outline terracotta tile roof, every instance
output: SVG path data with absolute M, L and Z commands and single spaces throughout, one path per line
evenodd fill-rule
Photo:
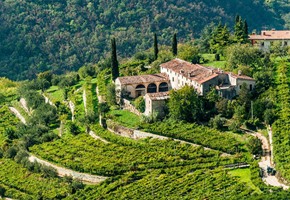
M 278 31 L 273 30 L 271 31 L 263 31 L 262 30 L 261 35 L 250 35 L 250 40 L 277 40 L 290 39 L 290 30 Z
M 160 74 L 145 75 L 131 76 L 120 77 L 116 78 L 119 79 L 120 83 L 125 85 L 130 84 L 140 84 L 144 83 L 161 82 L 168 82 L 169 79 L 166 73 L 158 73 Z
M 148 96 L 151 100 L 162 100 L 169 99 L 169 93 L 168 91 L 166 92 L 151 93 L 148 93 L 144 96 Z
M 249 80 L 255 81 L 256 80 L 251 77 L 244 75 L 239 75 L 227 72 L 226 73 L 233 77 L 238 79 Z
M 186 77 L 188 79 L 193 80 L 201 84 L 218 76 L 217 70 L 207 67 L 202 66 L 198 64 L 193 64 L 189 62 L 177 58 L 175 59 L 170 61 L 162 64 L 160 65 L 163 69 L 164 68 L 174 71 L 174 72 Z

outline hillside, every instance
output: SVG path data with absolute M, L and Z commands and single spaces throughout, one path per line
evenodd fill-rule
M 283 27 L 284 21 L 278 17 L 287 13 L 280 6 L 283 1 L 265 4 L 263 0 L 246 0 L 242 1 L 236 0 L 215 0 L 191 1 L 187 0 L 173 1 L 151 1 L 129 0 L 106 1 L 102 0 L 96 1 L 81 0 L 35 1 L 0 1 L 0 77 L 4 76 L 16 80 L 30 78 L 34 78 L 38 72 L 51 69 L 59 73 L 77 69 L 87 63 L 97 63 L 101 58 L 106 56 L 109 46 L 109 39 L 114 35 L 117 39 L 118 53 L 124 57 L 152 46 L 152 36 L 155 31 L 158 35 L 160 44 L 171 44 L 172 33 L 178 33 L 179 41 L 189 41 L 198 37 L 204 27 L 212 22 L 216 23 L 220 22 L 233 26 L 235 15 L 239 14 L 248 21 L 250 31 L 254 29 L 260 30 L 264 26 L 279 28 Z

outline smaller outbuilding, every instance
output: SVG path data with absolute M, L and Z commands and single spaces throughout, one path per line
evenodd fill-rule
M 144 98 L 145 98 L 145 102 L 146 108 L 144 114 L 144 115 L 149 116 L 153 114 L 153 112 L 156 112 L 158 115 L 158 117 L 162 117 L 165 116 L 166 112 L 166 103 L 169 98 L 169 92 L 161 92 L 157 93 L 147 93 Z

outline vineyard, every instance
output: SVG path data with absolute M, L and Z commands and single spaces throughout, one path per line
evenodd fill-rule
M 211 170 L 211 169 L 194 170 L 189 166 L 185 167 L 177 167 L 139 172 L 131 172 L 113 181 L 107 181 L 97 187 L 89 187 L 84 190 L 87 192 L 80 192 L 68 198 L 71 199 L 86 199 L 90 198 L 95 199 L 144 199 L 145 196 L 148 199 L 215 199 L 234 199 L 245 198 L 257 194 L 252 188 L 240 182 L 238 178 L 231 175 L 221 168 Z
M 276 166 L 284 177 L 288 180 L 290 180 L 290 165 L 289 161 L 290 157 L 289 151 L 290 152 L 289 136 L 290 128 L 290 97 L 289 82 L 287 78 L 287 71 L 289 71 L 289 65 L 282 63 L 278 68 L 277 72 L 278 76 L 278 98 L 281 110 L 280 113 L 280 118 L 274 123 L 273 128 L 273 134 L 274 150 Z
M 5 195 L 16 199 L 37 199 L 41 198 L 48 199 L 58 199 L 66 197 L 71 191 L 69 184 L 58 178 L 43 178 L 42 174 L 37 173 L 33 173 L 29 171 L 25 168 L 13 161 L 8 159 L 0 159 L 0 188 L 4 188 L 6 190 Z
M 120 142 L 112 142 L 120 136 L 112 136 L 112 139 L 106 137 L 105 139 L 111 142 L 107 144 L 99 140 L 95 140 L 86 134 L 81 134 L 75 137 L 68 137 L 52 142 L 34 146 L 29 150 L 34 154 L 42 158 L 55 163 L 81 172 L 85 172 L 98 175 L 111 176 L 124 174 L 126 172 L 134 170 L 140 171 L 148 169 L 155 169 L 179 166 L 188 166 L 192 165 L 193 168 L 204 168 L 221 166 L 235 162 L 231 159 L 226 157 L 220 157 L 218 152 L 202 150 L 204 148 L 195 147 L 177 142 L 171 141 L 164 141 L 149 139 L 138 141 L 120 138 Z M 98 133 L 101 132 L 104 134 L 110 135 L 111 133 L 99 130 Z M 216 158 L 216 162 L 212 162 L 212 158 Z
M 142 125 L 143 129 L 146 131 L 166 136 L 187 141 L 205 146 L 214 149 L 232 154 L 242 152 L 246 152 L 247 150 L 245 146 L 245 139 L 240 135 L 229 132 L 221 132 L 217 130 L 195 124 L 191 124 L 183 122 L 169 121 L 163 121 L 162 123 L 158 122 L 153 124 Z

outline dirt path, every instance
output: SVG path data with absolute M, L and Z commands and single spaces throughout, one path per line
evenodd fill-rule
M 272 186 L 281 187 L 286 190 L 287 189 L 290 187 L 282 183 L 280 183 L 276 176 L 268 175 L 267 172 L 267 168 L 268 166 L 274 168 L 273 163 L 272 165 L 271 159 L 273 159 L 274 155 L 271 153 L 273 149 L 272 144 L 272 133 L 271 129 L 269 130 L 268 131 L 271 143 L 269 145 L 268 139 L 265 136 L 260 133 L 256 132 L 250 130 L 242 129 L 243 130 L 247 133 L 253 136 L 258 138 L 262 143 L 263 155 L 260 162 L 259 163 L 259 167 L 265 172 L 263 178 L 262 178 L 265 183 Z
M 86 91 L 84 88 L 83 92 L 83 96 L 82 94 L 84 107 L 85 113 L 86 116 L 87 114 L 87 102 Z
M 72 176 L 75 179 L 77 179 L 85 183 L 90 184 L 97 184 L 107 179 L 107 177 L 102 176 L 92 175 L 90 174 L 77 172 L 69 169 L 57 166 L 44 160 L 38 158 L 33 155 L 30 155 L 29 157 L 29 161 L 32 162 L 38 161 L 37 162 L 42 164 L 53 168 L 56 169 L 57 172 L 60 177 L 68 176 Z
M 72 123 L 75 119 L 74 113 L 75 107 L 75 105 L 74 104 L 70 99 L 69 103 L 69 107 L 72 114 L 72 119 L 71 117 Z
M 46 96 L 44 95 L 46 94 L 42 94 L 42 95 L 45 99 L 45 103 L 47 103 L 51 105 L 51 106 L 55 106 L 53 102 Z
M 9 107 L 9 108 L 11 111 L 12 112 L 16 115 L 16 117 L 20 119 L 21 122 L 26 125 L 27 124 L 26 120 L 20 113 L 17 109 L 13 107 Z
M 23 98 L 20 99 L 20 104 L 25 111 L 30 117 L 31 113 L 27 105 L 27 103 L 25 99 Z
M 95 132 L 94 132 L 90 130 L 89 133 L 90 136 L 97 140 L 101 140 L 103 142 L 107 144 L 109 143 L 111 143 L 106 140 L 96 135 Z

